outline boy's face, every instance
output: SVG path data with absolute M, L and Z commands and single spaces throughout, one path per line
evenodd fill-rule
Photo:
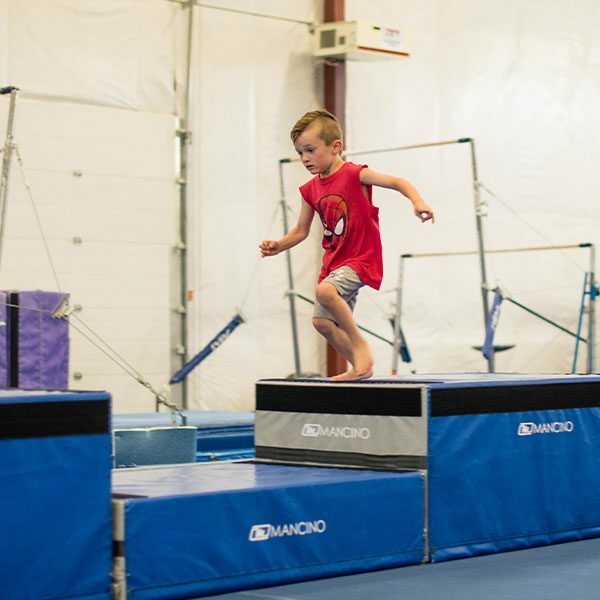
M 312 126 L 304 131 L 296 140 L 294 146 L 300 157 L 303 164 L 312 175 L 329 175 L 332 167 L 339 158 L 342 148 L 342 144 L 340 140 L 334 141 L 331 145 L 327 145 L 320 137 L 318 127 Z

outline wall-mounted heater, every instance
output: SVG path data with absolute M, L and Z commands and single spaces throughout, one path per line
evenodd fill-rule
M 332 58 L 350 60 L 377 60 L 409 55 L 406 33 L 394 28 L 387 27 L 356 21 L 325 22 L 315 27 L 315 56 L 325 58 Z

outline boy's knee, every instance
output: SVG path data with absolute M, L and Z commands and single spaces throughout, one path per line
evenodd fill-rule
M 329 319 L 316 317 L 313 320 L 313 325 L 320 334 L 325 336 L 332 331 L 333 327 L 336 327 L 335 323 Z
M 317 286 L 315 295 L 318 302 L 323 306 L 327 306 L 339 295 L 335 287 L 331 284 L 322 282 Z

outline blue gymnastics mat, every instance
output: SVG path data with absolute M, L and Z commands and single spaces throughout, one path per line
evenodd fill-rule
M 0 595 L 3 599 L 44 600 L 63 598 L 87 600 L 109 600 L 111 592 L 110 576 L 112 553 L 110 477 L 111 473 L 110 395 L 105 392 L 71 392 L 0 390 Z
M 254 412 L 208 411 L 183 411 L 186 420 L 186 424 L 197 428 L 195 462 L 207 462 L 219 460 L 250 459 L 254 457 Z M 113 430 L 167 427 L 172 425 L 171 413 L 158 413 L 141 413 L 117 414 L 113 415 Z
M 417 472 L 395 473 L 216 462 L 216 463 L 119 470 L 113 472 L 113 511 L 115 518 L 115 546 L 118 550 L 114 573 L 119 598 L 162 599 L 186 598 L 229 591 L 418 563 L 424 559 L 423 475 Z
M 438 561 L 600 536 L 600 376 L 591 375 L 503 374 L 434 374 L 423 376 L 375 378 L 359 382 L 333 382 L 325 380 L 265 380 L 257 383 L 256 458 L 265 462 L 377 468 L 391 470 L 418 468 L 427 474 L 428 559 Z

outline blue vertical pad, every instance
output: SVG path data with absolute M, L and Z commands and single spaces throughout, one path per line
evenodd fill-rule
M 418 563 L 424 559 L 423 476 L 419 472 L 394 473 L 236 463 L 212 463 L 205 465 L 188 465 L 117 471 L 113 474 L 113 496 L 124 521 L 124 548 L 127 595 L 132 598 L 184 598 L 308 579 Z
M 452 387 L 432 385 L 430 390 L 431 416 L 429 427 L 429 528 L 432 560 L 438 561 L 512 549 L 600 536 L 600 383 L 597 378 L 571 377 L 555 378 L 535 381 L 483 382 Z
M 0 398 L 0 596 L 7 599 L 40 600 L 63 598 L 92 600 L 108 599 L 110 595 L 111 548 L 112 544 L 110 502 L 111 441 L 109 424 L 110 396 L 103 392 L 86 392 L 76 393 L 9 390 L 1 390 Z

